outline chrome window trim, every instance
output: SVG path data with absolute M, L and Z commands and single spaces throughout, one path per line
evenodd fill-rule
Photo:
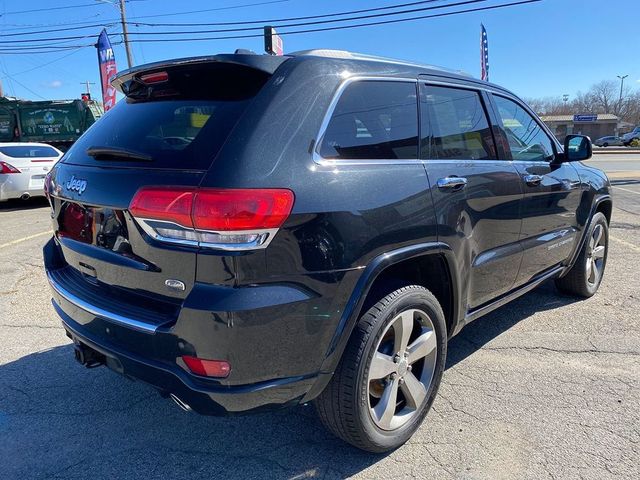
M 376 81 L 399 82 L 417 84 L 418 78 L 400 77 L 374 76 L 352 76 L 343 80 L 336 90 L 325 114 L 318 133 L 316 139 L 312 154 L 313 160 L 316 164 L 327 167 L 343 166 L 350 165 L 387 165 L 418 164 L 421 159 L 326 159 L 320 155 L 319 149 L 335 109 L 342 95 L 347 87 L 353 83 L 363 81 Z M 418 99 L 416 96 L 416 109 L 417 105 Z
M 92 305 L 76 296 L 67 290 L 57 282 L 53 278 L 51 274 L 47 271 L 47 278 L 52 289 L 68 302 L 84 311 L 108 321 L 117 324 L 149 334 L 156 333 L 158 326 L 154 325 L 117 314 Z

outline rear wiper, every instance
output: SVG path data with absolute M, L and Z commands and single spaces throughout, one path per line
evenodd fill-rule
M 113 147 L 91 146 L 86 151 L 87 155 L 94 157 L 96 160 L 112 158 L 117 159 L 140 161 L 151 161 L 154 159 L 149 155 L 135 151 L 123 148 Z

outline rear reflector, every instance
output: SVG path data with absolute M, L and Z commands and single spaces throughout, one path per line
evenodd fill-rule
M 277 231 L 290 215 L 294 201 L 294 193 L 286 189 L 200 189 L 176 187 L 143 187 L 136 193 L 128 209 L 139 222 L 145 231 L 158 240 L 228 250 L 247 250 L 266 247 Z
M 181 356 L 182 359 L 192 373 L 203 376 L 211 377 L 226 378 L 229 374 L 231 369 L 230 365 L 227 361 L 219 360 L 208 360 L 190 356 Z
M 20 170 L 10 164 L 6 162 L 0 161 L 0 173 L 3 174 L 21 173 Z

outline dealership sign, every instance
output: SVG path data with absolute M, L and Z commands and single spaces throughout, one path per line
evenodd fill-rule
M 574 115 L 573 120 L 575 122 L 593 122 L 597 121 L 599 115 L 595 114 L 588 114 L 586 115 Z
M 267 54 L 274 55 L 283 55 L 283 43 L 281 38 L 276 32 L 275 28 L 268 26 L 264 26 L 264 36 L 265 50 Z

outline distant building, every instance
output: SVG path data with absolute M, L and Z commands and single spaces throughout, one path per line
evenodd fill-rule
M 613 136 L 619 134 L 619 120 L 617 116 L 612 114 L 578 114 L 576 115 L 542 115 L 540 117 L 554 133 L 559 141 L 563 142 L 566 135 L 573 134 L 578 134 L 587 135 L 593 140 L 606 136 Z

